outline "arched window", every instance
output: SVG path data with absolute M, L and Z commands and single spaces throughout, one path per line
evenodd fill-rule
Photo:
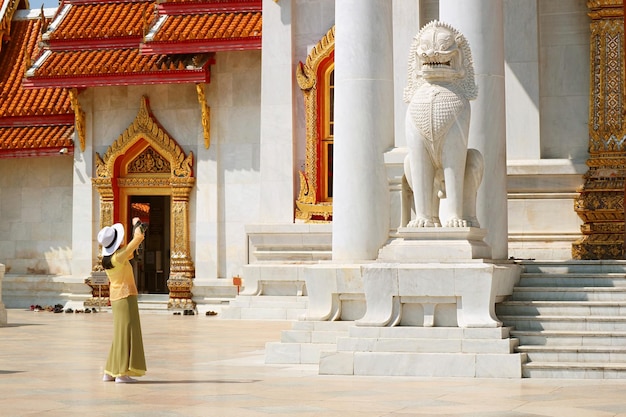
M 300 190 L 296 205 L 296 218 L 308 222 L 323 222 L 332 220 L 333 178 L 334 105 L 334 26 L 312 50 L 307 59 L 305 64 L 301 63 L 297 69 L 297 77 L 298 83 L 303 92 L 305 101 L 306 133 L 306 148 L 305 171 L 300 173 Z

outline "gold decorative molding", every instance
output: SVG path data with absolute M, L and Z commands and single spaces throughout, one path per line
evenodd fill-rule
M 191 258 L 189 230 L 189 198 L 195 182 L 192 171 L 193 153 L 186 155 L 180 146 L 162 129 L 149 110 L 147 97 L 142 97 L 139 111 L 134 121 L 107 150 L 103 158 L 95 153 L 96 175 L 92 181 L 100 195 L 100 226 L 110 225 L 119 220 L 114 218 L 116 204 L 123 204 L 116 193 L 126 189 L 161 195 L 170 195 L 172 199 L 171 209 L 171 243 L 170 276 L 189 281 L 189 299 L 191 299 L 191 282 L 195 275 L 195 268 Z M 181 305 L 180 294 L 170 292 L 171 306 Z M 180 288 L 177 283 L 173 288 Z M 138 146 L 144 146 L 137 151 Z
M 169 162 L 151 147 L 147 147 L 144 151 L 128 164 L 128 173 L 131 174 L 158 173 L 171 173 L 171 168 Z
M 207 150 L 210 146 L 210 108 L 207 103 L 206 99 L 205 90 L 205 84 L 197 83 L 196 87 L 198 99 L 202 114 L 202 118 L 201 120 L 203 128 L 204 142 L 205 147 Z
M 80 148 L 84 153 L 86 141 L 86 134 L 85 113 L 82 108 L 78 99 L 78 92 L 76 88 L 72 88 L 68 90 L 70 98 L 71 105 L 75 115 L 75 125 L 79 140 L 80 144 Z
M 122 155 L 139 139 L 144 139 L 154 148 L 167 158 L 171 164 L 172 176 L 179 177 L 192 177 L 191 164 L 193 160 L 193 153 L 191 152 L 186 157 L 181 147 L 160 127 L 149 110 L 147 98 L 144 95 L 141 100 L 140 109 L 134 121 L 118 138 L 108 149 L 103 158 L 97 153 L 96 164 L 96 173 L 99 178 L 111 178 L 113 175 L 115 162 L 118 156 Z
M 332 202 L 317 202 L 319 159 L 318 142 L 320 134 L 318 123 L 318 69 L 321 63 L 333 53 L 335 42 L 335 27 L 333 26 L 315 46 L 308 55 L 305 63 L 300 62 L 296 69 L 296 79 L 304 95 L 306 140 L 305 151 L 305 172 L 300 171 L 300 189 L 298 198 L 296 202 L 296 218 L 308 222 L 315 216 L 321 216 L 328 221 L 332 216 Z
M 583 177 L 584 183 L 579 189 L 579 196 L 575 199 L 574 209 L 584 222 L 581 228 L 583 236 L 572 245 L 572 255 L 573 259 L 624 259 L 624 187 L 626 180 L 626 127 L 624 102 L 626 73 L 625 69 L 623 4 L 622 0 L 595 0 L 587 2 L 591 19 L 590 53 L 589 136 L 589 158 L 587 162 L 588 170 Z

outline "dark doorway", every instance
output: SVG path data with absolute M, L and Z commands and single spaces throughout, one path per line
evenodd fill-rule
M 129 216 L 127 230 L 132 230 L 131 222 L 134 217 L 139 217 L 143 223 L 148 225 L 144 241 L 136 254 L 133 265 L 137 287 L 140 293 L 149 293 L 164 294 L 169 292 L 166 283 L 170 268 L 170 196 L 130 196 Z

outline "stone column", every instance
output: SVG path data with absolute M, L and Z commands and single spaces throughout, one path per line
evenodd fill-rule
M 379 249 L 389 236 L 389 194 L 383 157 L 384 151 L 393 145 L 393 105 L 392 6 L 390 0 L 341 0 L 335 4 L 336 35 L 335 40 L 335 97 L 333 235 L 333 260 L 375 260 Z
M 5 266 L 4 264 L 0 264 L 0 326 L 6 325 L 7 323 L 7 315 L 5 307 L 2 301 L 2 283 L 4 276 L 5 270 Z
M 294 179 L 293 112 L 294 76 L 292 30 L 292 9 L 296 2 L 284 1 L 263 0 L 263 22 L 265 28 L 272 28 L 263 32 L 262 47 L 261 123 L 260 142 L 260 220 L 264 223 L 294 223 Z
M 409 51 L 414 37 L 421 29 L 420 18 L 420 2 L 415 0 L 393 0 L 393 52 L 394 74 L 394 125 L 395 147 L 401 147 L 406 146 L 406 142 L 405 121 L 408 104 L 404 102 L 404 88 L 407 86 L 408 62 Z
M 450 24 L 464 34 L 469 41 L 474 63 L 476 82 L 478 86 L 478 99 L 472 102 L 472 111 L 469 138 L 469 147 L 477 149 L 483 154 L 485 162 L 485 174 L 478 193 L 477 208 L 478 219 L 482 227 L 488 230 L 486 241 L 491 246 L 493 259 L 507 259 L 508 253 L 506 145 L 504 51 L 503 7 L 502 0 L 440 0 L 440 20 Z

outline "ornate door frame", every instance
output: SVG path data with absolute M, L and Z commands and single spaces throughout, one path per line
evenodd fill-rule
M 103 157 L 96 153 L 96 174 L 92 181 L 100 196 L 100 227 L 110 225 L 116 222 L 124 222 L 128 215 L 127 210 L 130 195 L 169 195 L 171 199 L 171 243 L 170 275 L 167 281 L 169 292 L 168 308 L 193 308 L 192 293 L 191 292 L 195 269 L 190 253 L 189 222 L 189 197 L 195 182 L 192 169 L 193 153 L 186 155 L 178 143 L 163 130 L 150 111 L 147 96 L 141 99 L 140 109 L 134 121 L 107 150 Z

